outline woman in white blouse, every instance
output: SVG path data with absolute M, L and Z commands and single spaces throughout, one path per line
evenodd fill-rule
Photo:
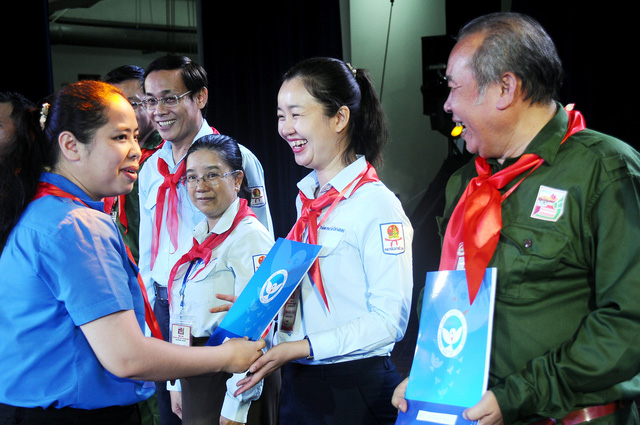
M 298 220 L 288 237 L 295 240 L 322 245 L 318 261 L 303 280 L 297 293 L 279 315 L 277 344 L 250 368 L 251 375 L 240 382 L 239 394 L 249 388 L 265 376 L 282 367 L 282 386 L 279 422 L 286 424 L 394 424 L 397 413 L 389 401 L 400 378 L 389 358 L 393 345 L 403 337 L 409 317 L 412 290 L 411 225 L 398 199 L 379 179 L 373 166 L 378 164 L 388 133 L 382 108 L 367 72 L 333 58 L 311 58 L 299 63 L 286 73 L 278 95 L 279 134 L 291 147 L 296 163 L 314 171 L 298 183 Z
M 225 135 L 208 135 L 195 141 L 186 155 L 186 173 L 184 179 L 191 201 L 205 216 L 193 232 L 194 246 L 173 268 L 169 284 L 171 341 L 177 344 L 204 345 L 213 331 L 220 323 L 225 313 L 211 313 L 210 309 L 223 303 L 216 295 L 236 296 L 240 294 L 275 241 L 269 232 L 258 220 L 247 204 L 248 190 L 242 167 L 242 155 L 235 140 Z M 260 394 L 260 389 L 235 397 L 231 394 L 226 396 L 227 381 L 232 375 L 225 373 L 218 373 L 180 379 L 181 395 L 177 387 L 169 385 L 172 392 L 172 406 L 175 413 L 181 416 L 185 425 L 219 423 L 228 424 L 247 423 L 249 406 Z

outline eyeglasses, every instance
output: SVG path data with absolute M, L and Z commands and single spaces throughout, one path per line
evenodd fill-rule
M 190 187 L 196 187 L 202 179 L 202 182 L 210 186 L 217 186 L 220 182 L 221 179 L 227 176 L 242 171 L 240 170 L 232 170 L 234 171 L 227 172 L 223 174 L 216 172 L 210 172 L 201 177 L 198 177 L 194 174 L 189 174 L 181 179 L 183 183 Z
M 158 107 L 158 103 L 162 103 L 166 107 L 171 108 L 176 106 L 180 102 L 178 101 L 192 91 L 188 91 L 178 96 L 177 95 L 162 97 L 158 99 L 154 98 L 147 98 L 141 102 L 144 107 L 147 111 L 153 111 Z
M 134 110 L 137 110 L 139 107 L 144 106 L 144 102 L 137 102 L 131 101 L 130 103 Z

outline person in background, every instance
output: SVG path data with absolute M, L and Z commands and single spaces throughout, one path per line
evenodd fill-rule
M 204 345 L 224 317 L 224 312 L 213 314 L 208 310 L 221 304 L 216 295 L 239 296 L 274 243 L 273 238 L 248 206 L 250 195 L 242 167 L 242 156 L 235 139 L 221 135 L 209 135 L 199 139 L 192 144 L 185 158 L 186 166 L 185 182 L 191 201 L 206 216 L 194 229 L 194 245 L 184 257 L 174 265 L 170 279 L 170 313 L 172 328 L 183 327 L 190 330 L 192 345 Z M 260 387 L 254 395 L 246 393 L 238 397 L 233 397 L 233 391 L 226 395 L 228 386 L 235 390 L 235 384 L 244 374 L 239 375 L 230 380 L 231 374 L 220 373 L 180 379 L 182 392 L 171 392 L 172 398 L 183 396 L 173 404 L 181 406 L 181 417 L 184 425 L 221 423 L 225 424 L 277 424 L 277 416 L 260 418 L 261 403 L 270 403 L 270 412 L 277 412 L 277 393 L 268 393 L 274 388 L 269 388 L 253 406 L 250 402 L 260 397 Z M 268 345 L 271 338 L 265 338 Z
M 140 165 L 141 169 L 147 158 L 156 151 L 162 144 L 162 138 L 155 128 L 153 121 L 143 106 L 144 94 L 143 90 L 144 74 L 144 69 L 134 65 L 125 65 L 116 68 L 105 74 L 102 80 L 117 87 L 123 91 L 134 109 L 139 127 L 138 141 L 141 149 Z M 135 260 L 139 260 L 138 252 L 139 236 L 139 207 L 138 182 L 136 181 L 131 192 L 105 201 L 106 210 L 113 215 L 123 236 L 125 243 L 130 249 Z
M 14 226 L 23 210 L 35 193 L 35 187 L 40 176 L 40 171 L 36 166 L 42 162 L 40 149 L 38 143 L 41 132 L 38 112 L 32 102 L 19 93 L 11 92 L 0 92 L 0 239 L 0 251 L 9 232 Z
M 0 318 L 6 328 L 0 343 L 0 380 L 0 422 L 10 424 L 140 424 L 138 403 L 150 396 L 154 389 L 143 386 L 145 380 L 165 380 L 221 371 L 242 372 L 261 355 L 264 341 L 251 342 L 245 339 L 234 339 L 216 347 L 182 347 L 144 336 L 145 311 L 149 311 L 137 272 L 115 223 L 104 211 L 102 199 L 130 191 L 137 176 L 140 149 L 136 139 L 137 123 L 133 109 L 120 90 L 106 83 L 95 81 L 82 81 L 66 86 L 57 94 L 46 112 L 44 140 L 38 140 L 43 159 L 37 169 L 43 171 L 32 199 L 9 234 L 0 258 L 0 297 L 3 301 Z
M 266 376 L 282 367 L 282 388 L 280 408 L 280 424 L 394 424 L 397 413 L 389 401 L 394 388 L 401 379 L 390 359 L 394 344 L 403 337 L 409 318 L 412 289 L 412 264 L 411 245 L 413 229 L 396 196 L 379 180 L 374 165 L 378 163 L 388 132 L 382 108 L 367 72 L 333 58 L 312 58 L 298 63 L 286 73 L 278 95 L 278 133 L 290 146 L 297 164 L 313 170 L 298 183 L 299 193 L 297 204 L 299 218 L 288 237 L 294 240 L 322 245 L 318 260 L 279 315 L 276 345 L 250 368 L 251 375 L 240 381 L 237 393 L 242 393 Z
M 167 287 L 172 266 L 192 247 L 192 233 L 194 228 L 205 216 L 190 202 L 185 185 L 179 183 L 184 175 L 184 156 L 193 142 L 203 136 L 218 133 L 204 118 L 209 98 L 207 74 L 203 67 L 186 57 L 169 55 L 154 61 L 146 67 L 145 73 L 143 106 L 152 119 L 157 130 L 165 141 L 160 149 L 149 158 L 141 171 L 139 184 L 140 208 L 139 263 L 142 278 L 147 288 L 148 296 L 166 341 L 169 341 L 169 309 Z M 259 161 L 249 149 L 239 144 L 243 159 L 243 168 L 252 192 L 263 194 L 258 198 L 252 199 L 250 206 L 261 222 L 273 233 L 265 189 L 263 168 Z M 156 382 L 158 401 L 162 425 L 180 423 L 177 417 L 173 412 L 166 382 Z M 179 390 L 169 383 L 169 388 Z
M 640 154 L 624 142 L 586 128 L 585 118 L 574 108 L 565 107 L 556 101 L 564 72 L 553 42 L 538 22 L 525 15 L 510 13 L 483 15 L 464 26 L 449 57 L 446 73 L 450 92 L 444 108 L 460 126 L 468 150 L 477 156 L 450 178 L 446 188 L 446 206 L 440 227 L 444 237 L 441 270 L 464 269 L 472 287 L 490 266 L 498 270 L 490 368 L 489 389 L 478 403 L 464 412 L 465 418 L 481 424 L 639 424 L 638 413 L 633 401 L 640 393 L 640 287 L 636 279 L 640 272 Z M 395 392 L 393 404 L 406 410 L 406 380 Z M 483 240 L 462 236 L 465 225 Z M 462 210 L 478 212 L 463 215 Z M 487 221 L 480 217 L 498 217 Z

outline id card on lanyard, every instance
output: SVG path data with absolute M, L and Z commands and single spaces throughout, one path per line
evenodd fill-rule
M 197 319 L 193 316 L 186 315 L 184 309 L 185 305 L 184 302 L 186 285 L 190 275 L 195 265 L 199 264 L 202 260 L 198 260 L 190 263 L 188 268 L 183 278 L 182 286 L 180 292 L 180 312 L 177 317 L 171 316 L 170 337 L 171 343 L 184 346 L 192 346 L 192 331 L 197 325 Z

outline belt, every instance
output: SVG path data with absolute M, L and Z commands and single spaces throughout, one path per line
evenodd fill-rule
M 168 290 L 167 286 L 164 286 L 160 285 L 156 282 L 154 282 L 154 290 L 156 298 L 157 299 L 163 301 L 168 301 Z
M 546 418 L 535 422 L 529 425 L 552 425 L 556 424 L 569 425 L 575 425 L 588 422 L 595 419 L 611 414 L 627 406 L 629 401 L 617 401 L 603 405 L 592 406 L 577 410 L 570 413 L 562 419 L 558 420 L 550 418 Z
M 356 374 L 364 373 L 380 369 L 391 369 L 395 367 L 388 356 L 375 356 L 367 358 L 330 364 L 322 364 L 310 365 L 290 362 L 283 367 L 289 370 L 295 375 L 301 376 L 322 378 Z

